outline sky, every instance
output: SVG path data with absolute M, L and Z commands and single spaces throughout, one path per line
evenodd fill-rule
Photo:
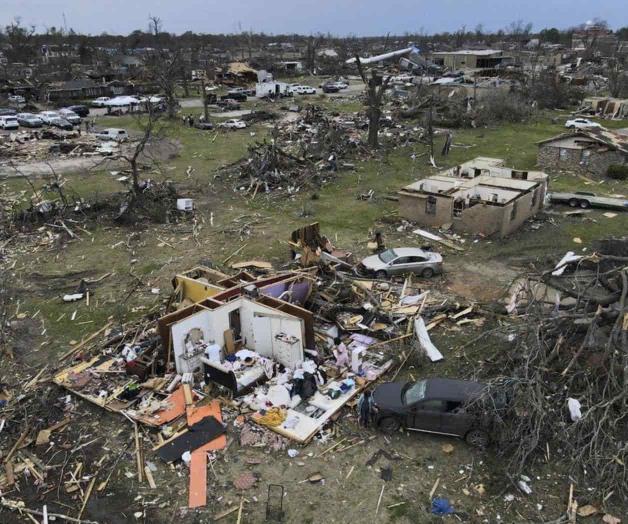
M 205 33 L 233 33 L 249 30 L 271 34 L 294 33 L 304 34 L 329 33 L 336 35 L 376 35 L 424 32 L 429 33 L 458 30 L 463 25 L 473 30 L 481 23 L 485 30 L 498 30 L 517 20 L 533 23 L 533 31 L 548 27 L 566 28 L 580 24 L 597 17 L 608 21 L 612 28 L 628 26 L 628 0 L 0 0 L 0 25 L 4 26 L 19 16 L 25 25 L 35 25 L 40 32 L 51 26 L 63 28 L 65 14 L 66 27 L 82 33 L 99 34 L 105 32 L 112 34 L 126 34 L 137 29 L 147 30 L 149 15 L 161 17 L 165 31 L 176 33 L 191 31 Z

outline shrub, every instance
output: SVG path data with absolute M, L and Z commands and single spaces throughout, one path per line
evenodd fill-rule
M 609 166 L 606 174 L 610 178 L 617 180 L 628 180 L 628 164 L 616 164 Z

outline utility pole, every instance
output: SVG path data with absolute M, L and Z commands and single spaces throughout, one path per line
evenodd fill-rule
M 205 86 L 205 81 L 204 77 L 201 77 L 202 99 L 203 104 L 204 108 L 204 116 L 205 122 L 209 122 L 209 116 L 208 105 Z

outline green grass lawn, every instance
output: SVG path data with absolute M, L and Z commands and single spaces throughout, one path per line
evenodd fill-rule
M 233 251 L 246 244 L 236 259 L 265 258 L 279 264 L 286 261 L 288 249 L 286 242 L 289 232 L 299 225 L 320 221 L 323 232 L 337 245 L 363 255 L 370 230 L 380 226 L 384 217 L 396 217 L 397 204 L 384 198 L 407 184 L 478 156 L 491 156 L 505 159 L 507 165 L 524 169 L 535 169 L 538 141 L 563 132 L 562 124 L 551 123 L 557 113 L 546 113 L 530 123 L 454 131 L 454 146 L 447 158 L 439 155 L 444 136 L 436 140 L 436 169 L 429 166 L 426 154 L 413 161 L 410 155 L 426 153 L 426 146 L 418 143 L 387 149 L 384 142 L 380 154 L 356 160 L 356 170 L 342 170 L 323 187 L 305 189 L 292 196 L 281 193 L 259 194 L 253 199 L 233 190 L 236 182 L 219 177 L 220 168 L 245 157 L 248 145 L 267 136 L 269 127 L 261 125 L 233 132 L 206 132 L 183 126 L 179 120 L 166 124 L 165 135 L 181 144 L 179 155 L 163 163 L 163 176 L 176 182 L 182 193 L 196 199 L 200 232 L 195 242 L 191 237 L 192 226 L 188 221 L 178 225 L 143 225 L 131 230 L 94 224 L 88 226 L 92 235 L 82 234 L 82 241 L 73 241 L 54 256 L 36 256 L 38 272 L 57 275 L 60 271 L 90 270 L 96 276 L 112 271 L 117 275 L 103 282 L 89 307 L 59 303 L 59 295 L 28 293 L 23 295 L 23 308 L 33 313 L 37 310 L 56 346 L 64 348 L 71 339 L 79 339 L 110 316 L 140 315 L 143 310 L 134 310 L 139 304 L 154 304 L 156 299 L 145 288 L 152 285 L 166 291 L 173 274 L 209 259 L 219 264 Z M 543 220 L 539 230 L 525 226 L 507 240 L 467 240 L 468 251 L 462 254 L 446 253 L 448 260 L 463 263 L 466 257 L 476 262 L 496 258 L 506 261 L 512 257 L 554 257 L 568 249 L 581 250 L 596 238 L 628 232 L 628 213 L 609 218 L 598 210 L 574 217 L 552 215 Z M 122 190 L 122 186 L 107 171 L 67 176 L 67 187 L 86 197 Z M 551 189 L 592 189 L 600 193 L 628 193 L 628 183 L 607 180 L 593 187 L 581 178 L 570 175 L 551 175 Z M 134 117 L 103 117 L 103 125 L 138 130 L 138 124 Z M 121 300 L 135 283 L 130 271 L 144 279 L 143 289 L 121 305 Z M 391 228 L 395 244 L 417 245 L 422 241 L 407 233 L 397 233 Z M 236 232 L 244 223 L 251 223 L 252 235 L 241 238 Z M 350 100 L 337 103 L 343 112 L 352 113 L 356 108 Z M 24 181 L 12 180 L 10 190 L 29 189 Z M 358 196 L 373 189 L 376 197 L 369 201 L 358 200 Z M 128 243 L 130 233 L 136 233 L 140 240 L 132 245 Z M 26 268 L 18 277 L 28 283 L 28 272 Z M 77 320 L 68 320 L 72 312 L 78 308 Z M 577 236 L 582 244 L 573 241 Z

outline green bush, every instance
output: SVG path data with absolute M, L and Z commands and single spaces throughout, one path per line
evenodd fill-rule
M 617 180 L 628 180 L 628 164 L 617 164 L 615 165 L 611 165 L 608 167 L 607 174 L 608 177 Z

